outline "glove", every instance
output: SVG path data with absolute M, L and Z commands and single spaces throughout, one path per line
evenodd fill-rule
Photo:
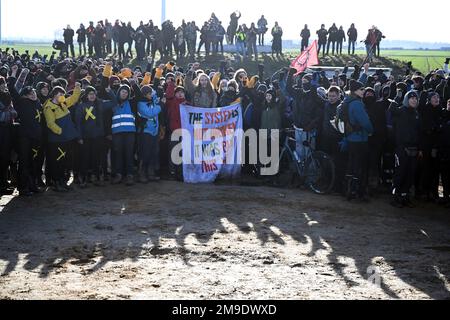
M 108 65 L 110 64 L 106 65 L 103 72 L 103 76 L 107 78 L 110 78 L 112 74 L 112 65 Z
M 213 87 L 217 90 L 219 87 L 219 82 L 221 78 L 221 74 L 220 72 L 216 72 L 213 77 L 211 83 L 212 81 Z
M 158 67 L 156 70 L 155 74 L 155 78 L 158 79 L 160 79 L 161 78 L 163 73 L 163 69 L 162 69 Z
M 256 84 L 259 80 L 259 77 L 257 76 L 253 76 L 247 84 L 247 88 L 251 88 L 250 89 L 254 88 Z
M 147 85 L 151 83 L 151 73 L 147 72 L 146 71 L 143 81 L 141 82 L 141 86 Z

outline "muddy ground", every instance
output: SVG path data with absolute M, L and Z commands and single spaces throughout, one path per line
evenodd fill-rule
M 0 204 L 0 298 L 5 299 L 450 299 L 450 210 L 424 204 L 416 209 L 395 209 L 389 206 L 387 198 L 375 199 L 368 205 L 347 203 L 337 196 L 316 196 L 307 191 L 228 185 L 190 185 L 164 181 L 159 184 L 132 187 L 116 186 L 79 190 L 63 195 L 52 192 L 29 199 L 2 197 Z

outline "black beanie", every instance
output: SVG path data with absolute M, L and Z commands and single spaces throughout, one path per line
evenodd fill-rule
M 97 91 L 94 87 L 90 86 L 86 87 L 84 91 L 84 95 L 87 97 L 88 94 L 92 92 L 96 94 L 97 96 Z
M 54 98 L 58 93 L 62 93 L 64 96 L 66 93 L 66 92 L 62 87 L 58 86 L 57 86 L 53 88 L 49 96 L 52 98 Z
M 350 92 L 355 92 L 360 89 L 365 87 L 364 86 L 361 82 L 351 79 L 353 80 L 350 80 L 349 86 Z

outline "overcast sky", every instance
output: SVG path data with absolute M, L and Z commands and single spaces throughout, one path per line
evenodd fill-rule
M 167 0 L 167 18 L 179 24 L 183 18 L 201 23 L 209 17 L 212 11 L 228 26 L 230 13 L 238 9 L 242 12 L 241 23 L 257 22 L 261 14 L 265 14 L 271 28 L 276 20 L 284 29 L 286 39 L 298 39 L 301 28 L 307 23 L 315 36 L 315 31 L 319 28 L 321 23 L 325 23 L 328 28 L 333 21 L 347 29 L 354 22 L 363 35 L 373 23 L 383 31 L 389 40 L 407 40 L 429 42 L 450 42 L 450 34 L 448 25 L 449 7 L 445 0 L 428 0 L 421 3 L 414 1 L 378 0 L 369 2 L 350 0 L 295 1 L 289 0 L 218 0 L 214 1 L 186 0 Z M 106 0 L 90 0 L 60 1 L 40 0 L 36 1 L 14 0 L 0 0 L 2 4 L 2 32 L 4 38 L 54 38 L 55 32 L 69 24 L 74 28 L 78 27 L 80 22 L 96 21 L 107 18 L 111 20 L 119 19 L 132 22 L 135 27 L 142 20 L 147 21 L 152 18 L 155 23 L 161 23 L 161 0 L 128 0 L 124 1 Z

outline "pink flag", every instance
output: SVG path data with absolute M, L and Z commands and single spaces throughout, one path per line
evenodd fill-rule
M 296 69 L 297 70 L 297 74 L 296 75 L 304 71 L 307 67 L 319 64 L 318 55 L 318 43 L 316 39 L 306 50 L 302 53 L 291 63 L 291 67 Z

